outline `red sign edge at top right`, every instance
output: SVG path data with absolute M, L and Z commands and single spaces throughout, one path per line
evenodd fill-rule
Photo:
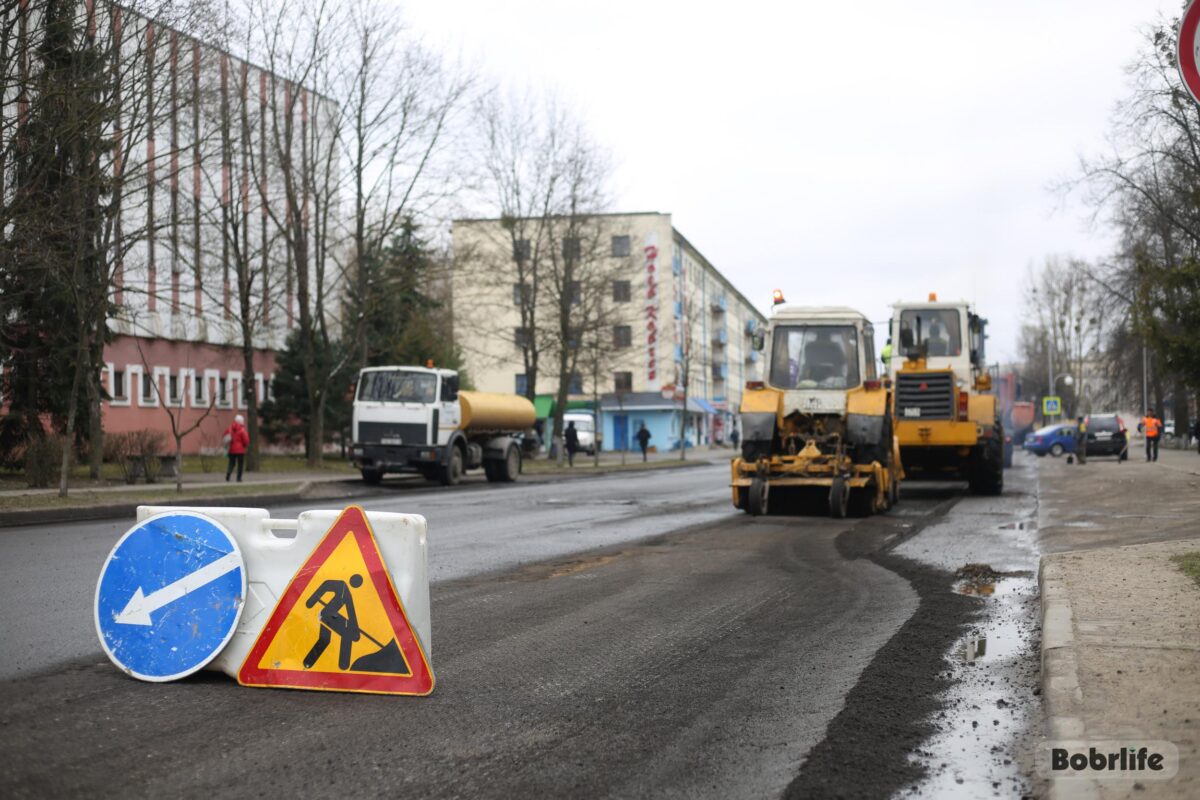
M 1200 56 L 1197 52 L 1197 33 L 1200 28 L 1200 4 L 1195 0 L 1191 0 L 1182 15 L 1177 35 L 1177 61 L 1179 71 L 1183 84 L 1194 101 L 1200 104 Z

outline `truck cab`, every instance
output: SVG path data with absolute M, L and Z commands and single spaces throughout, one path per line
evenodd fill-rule
M 806 413 L 843 415 L 846 409 L 847 391 L 877 378 L 873 328 L 861 313 L 849 308 L 813 308 L 782 306 L 773 313 L 768 326 L 766 385 L 783 392 L 785 409 Z
M 458 397 L 459 381 L 457 371 L 413 366 L 366 368 L 360 371 L 352 412 L 352 441 L 351 458 L 363 472 L 364 481 L 375 482 L 386 472 L 411 471 L 434 477 L 443 463 L 444 449 L 459 428 L 461 413 Z

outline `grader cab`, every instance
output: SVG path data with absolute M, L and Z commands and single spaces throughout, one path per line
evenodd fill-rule
M 742 454 L 731 462 L 733 505 L 752 515 L 765 514 L 778 500 L 797 499 L 801 507 L 819 503 L 834 518 L 884 511 L 896 502 L 903 473 L 893 428 L 890 389 L 877 373 L 872 326 L 865 316 L 849 308 L 810 308 L 778 305 L 764 332 L 756 336 L 755 346 L 766 351 L 764 381 L 748 383 L 741 404 Z

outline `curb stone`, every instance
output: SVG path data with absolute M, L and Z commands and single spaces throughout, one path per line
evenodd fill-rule
M 0 513 L 0 528 L 85 521 L 96 521 L 135 517 L 138 506 L 147 505 L 172 505 L 172 503 L 145 500 L 137 502 L 128 502 L 64 508 L 34 509 L 11 511 Z M 231 500 L 236 500 L 239 505 L 261 505 L 302 501 L 314 484 L 313 480 L 300 483 L 296 490 L 283 493 L 267 493 L 256 495 L 219 496 L 184 498 L 180 501 L 189 506 L 204 507 L 223 507 Z M 161 500 L 177 499 L 168 492 Z
M 1039 589 L 1042 617 L 1041 664 L 1043 699 L 1046 709 L 1048 739 L 1086 739 L 1084 724 L 1078 715 L 1082 694 L 1078 680 L 1072 607 L 1060 564 L 1061 556 L 1043 556 L 1039 568 Z M 1082 778 L 1049 778 L 1049 795 L 1052 800 L 1093 800 L 1100 797 L 1096 781 Z

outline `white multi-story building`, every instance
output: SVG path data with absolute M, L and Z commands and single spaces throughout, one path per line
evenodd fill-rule
M 105 430 L 113 432 L 147 428 L 169 430 L 169 418 L 159 410 L 160 403 L 177 408 L 184 428 L 209 411 L 200 429 L 183 443 L 187 452 L 220 445 L 222 432 L 237 411 L 269 394 L 275 355 L 298 320 L 296 231 L 303 228 L 310 274 L 314 274 L 337 202 L 336 148 L 329 146 L 337 104 L 218 48 L 115 4 L 83 0 L 75 8 L 76 48 L 93 48 L 114 78 L 102 93 L 115 114 L 103 131 L 112 151 L 102 156 L 103 171 L 121 179 L 122 199 L 113 229 L 111 342 L 104 349 L 104 380 L 111 400 L 103 405 Z M 0 148 L 20 141 L 26 119 L 37 110 L 37 49 L 45 34 L 45 2 L 29 0 L 6 5 L 0 20 L 12 35 L 7 42 L 1 108 L 5 119 Z M 250 321 L 254 374 L 244 374 L 242 316 Z M 249 278 L 249 313 L 244 315 L 238 288 L 238 269 Z M 15 162 L 9 159 L 2 187 L 11 193 L 16 185 Z
M 627 448 L 643 423 L 651 433 L 651 444 L 663 450 L 680 446 L 683 384 L 687 375 L 688 444 L 728 441 L 746 381 L 760 377 L 759 353 L 751 346 L 751 333 L 766 317 L 673 226 L 669 213 L 602 214 L 595 218 L 599 244 L 592 258 L 608 260 L 601 271 L 607 284 L 600 288 L 612 322 L 613 349 L 598 380 L 585 369 L 570 377 L 569 393 L 577 405 L 588 405 L 594 395 L 600 395 L 605 449 Z M 523 330 L 519 305 L 521 289 L 511 268 L 515 254 L 532 250 L 530 243 L 512 237 L 512 225 L 496 220 L 469 219 L 454 222 L 455 274 L 453 284 L 453 314 L 456 343 L 462 348 L 469 377 L 480 390 L 527 394 L 529 388 L 519 341 L 535 334 Z M 538 414 L 545 417 L 560 377 L 544 364 L 536 386 Z M 545 246 L 560 248 L 564 243 L 552 241 Z

